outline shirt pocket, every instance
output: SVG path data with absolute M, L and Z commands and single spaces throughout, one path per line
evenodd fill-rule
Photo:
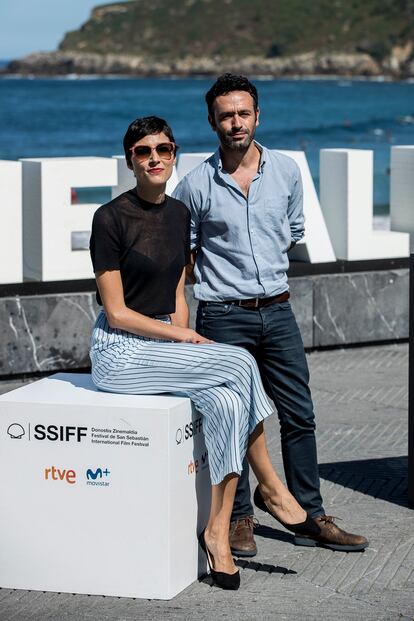
M 264 199 L 264 222 L 271 236 L 276 236 L 282 250 L 286 252 L 289 248 L 291 243 L 291 233 L 290 226 L 287 214 L 288 202 L 288 197 L 284 195 L 280 195 L 273 198 Z

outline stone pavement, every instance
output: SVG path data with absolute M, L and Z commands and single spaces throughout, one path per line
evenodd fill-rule
M 320 548 L 294 547 L 291 535 L 275 524 L 271 517 L 257 510 L 260 525 L 257 529 L 258 555 L 252 562 L 239 561 L 242 585 L 239 592 L 225 592 L 211 586 L 209 577 L 193 584 L 169 602 L 108 597 L 22 591 L 0 589 L 0 620 L 5 621 L 45 620 L 62 621 L 119 621 L 171 619 L 214 620 L 220 619 L 312 621 L 317 620 L 412 621 L 414 617 L 414 510 L 407 505 L 407 373 L 408 345 L 401 344 L 310 353 L 311 382 L 317 415 L 319 456 L 322 489 L 326 512 L 342 518 L 340 525 L 369 537 L 372 545 L 363 553 L 339 553 Z M 281 470 L 280 444 L 275 418 L 267 421 L 268 443 L 275 465 Z

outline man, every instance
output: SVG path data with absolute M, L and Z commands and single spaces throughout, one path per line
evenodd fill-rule
M 213 155 L 187 175 L 176 188 L 174 196 L 184 202 L 191 211 L 195 285 L 194 293 L 199 302 L 196 330 L 207 338 L 247 348 L 256 358 L 265 388 L 276 407 L 280 421 L 282 452 L 286 478 L 289 489 L 319 527 L 319 535 L 312 538 L 295 535 L 294 542 L 300 545 L 321 545 L 336 550 L 353 551 L 366 549 L 368 542 L 364 537 L 350 534 L 337 527 L 332 517 L 325 515 L 320 494 L 313 407 L 309 386 L 309 374 L 301 336 L 289 302 L 289 289 L 287 280 L 288 252 L 304 235 L 302 184 L 299 168 L 291 158 L 267 149 L 253 140 L 259 121 L 258 93 L 255 87 L 246 77 L 226 74 L 218 78 L 206 95 L 209 123 L 219 139 L 220 147 Z M 230 544 L 234 555 L 252 557 L 257 551 L 253 535 L 253 509 L 250 498 L 249 471 L 246 462 L 238 485 L 230 530 Z

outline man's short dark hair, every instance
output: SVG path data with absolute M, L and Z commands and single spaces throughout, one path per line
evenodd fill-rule
M 176 143 L 171 128 L 165 120 L 156 116 L 147 116 L 149 117 L 136 118 L 129 126 L 123 140 L 123 145 L 127 163 L 130 164 L 131 160 L 131 153 L 130 148 L 139 140 L 146 136 L 160 133 L 164 133 L 172 143 Z
M 246 91 L 252 96 L 254 103 L 254 109 L 257 110 L 258 106 L 258 93 L 255 85 L 250 82 L 247 77 L 240 75 L 236 75 L 229 73 L 227 73 L 217 78 L 216 82 L 212 86 L 206 94 L 205 98 L 210 116 L 213 116 L 213 105 L 216 98 L 221 95 L 225 95 L 233 91 Z

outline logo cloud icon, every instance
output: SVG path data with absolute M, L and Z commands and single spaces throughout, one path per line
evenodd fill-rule
M 25 435 L 25 431 L 21 424 L 15 423 L 11 423 L 13 424 L 10 424 L 7 430 L 8 435 L 12 438 L 15 439 L 21 439 L 22 436 Z

